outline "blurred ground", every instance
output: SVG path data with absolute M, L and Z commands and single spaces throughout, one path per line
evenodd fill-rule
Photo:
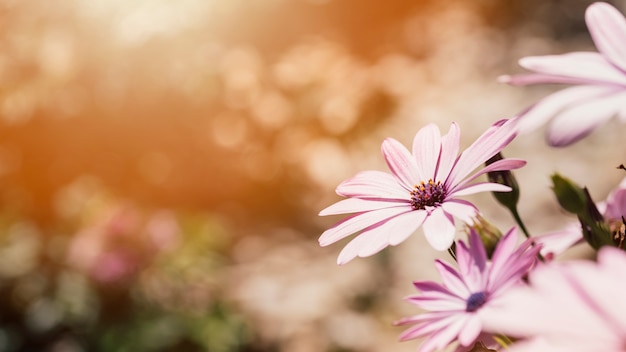
M 594 49 L 582 18 L 589 1 L 491 0 L 438 2 L 433 0 L 380 2 L 352 0 L 166 1 L 0 1 L 0 327 L 0 351 L 413 351 L 417 343 L 396 341 L 401 330 L 390 323 L 417 311 L 401 298 L 414 293 L 410 281 L 434 277 L 431 260 L 446 255 L 428 250 L 420 233 L 394 249 L 338 267 L 334 264 L 343 242 L 323 249 L 316 244 L 320 233 L 340 218 L 318 218 L 318 211 L 338 199 L 333 190 L 340 181 L 363 169 L 386 169 L 379 151 L 381 141 L 390 135 L 408 145 L 418 128 L 432 121 L 445 131 L 453 120 L 460 123 L 465 147 L 496 119 L 511 117 L 554 87 L 513 88 L 495 83 L 499 74 L 522 72 L 516 62 L 520 57 Z M 549 174 L 558 171 L 587 186 L 599 201 L 623 176 L 613 168 L 626 160 L 620 128 L 610 124 L 569 149 L 548 149 L 540 132 L 515 140 L 504 154 L 529 160 L 528 166 L 516 173 L 522 188 L 520 211 L 533 234 L 556 229 L 569 218 L 559 211 L 549 192 Z M 493 204 L 490 194 L 472 198 L 503 229 L 513 224 L 504 211 Z M 619 8 L 626 9 L 626 2 L 614 1 Z

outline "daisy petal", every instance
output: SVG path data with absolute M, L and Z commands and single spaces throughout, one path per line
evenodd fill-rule
M 429 215 L 423 223 L 423 230 L 426 238 L 430 245 L 436 250 L 440 251 L 447 250 L 452 244 L 454 240 L 455 230 L 454 221 L 450 215 L 446 213 L 440 208 L 435 208 Z
M 319 242 L 321 246 L 326 246 L 338 241 L 348 236 L 375 224 L 405 212 L 407 210 L 400 207 L 395 207 L 376 210 L 356 215 L 346 218 L 333 226 L 320 235 Z
M 622 14 L 615 8 L 607 3 L 598 2 L 589 6 L 586 12 L 585 17 L 588 29 L 598 50 L 608 58 L 609 60 L 623 71 L 626 71 L 626 20 Z
M 455 197 L 459 196 L 463 196 L 477 193 L 482 192 L 506 192 L 511 191 L 511 187 L 502 184 L 487 182 L 481 183 L 476 183 L 459 189 L 454 192 Z
M 413 157 L 405 147 L 398 141 L 392 138 L 387 138 L 383 143 L 381 148 L 384 157 L 391 171 L 398 179 L 406 190 L 411 191 L 416 181 L 422 179 L 419 173 Z
M 408 201 L 401 201 L 375 200 L 356 198 L 349 198 L 340 201 L 320 211 L 319 215 L 322 216 L 342 214 L 357 213 L 370 211 L 394 207 L 403 207 L 408 209 L 412 209 Z
M 344 181 L 336 188 L 336 194 L 346 197 L 373 198 L 402 199 L 408 199 L 408 192 L 400 184 L 396 178 L 389 174 L 381 171 L 364 171 Z
M 460 145 L 460 128 L 456 123 L 452 123 L 448 133 L 441 138 L 441 151 L 439 159 L 439 164 L 435 178 L 435 180 L 445 180 L 452 169 L 457 159 Z
M 397 245 L 412 234 L 422 223 L 425 216 L 425 211 L 415 211 L 411 210 L 407 211 L 367 229 L 360 234 L 346 245 L 340 254 L 338 260 L 338 264 L 344 264 L 356 257 L 366 257 L 375 254 L 389 245 Z M 392 235 L 394 237 L 392 242 Z
M 570 79 L 578 80 L 579 84 L 599 83 L 603 82 L 622 85 L 626 84 L 626 77 L 623 73 L 604 58 L 601 54 L 594 52 L 574 52 L 560 55 L 552 55 L 525 57 L 519 61 L 520 66 L 536 72 L 564 77 Z
M 614 90 L 612 87 L 587 85 L 582 85 L 564 89 L 558 92 L 554 93 L 540 101 L 528 111 L 515 119 L 517 127 L 520 133 L 524 134 L 534 130 L 546 122 L 558 113 L 568 107 L 581 101 L 592 99 L 605 95 Z
M 476 168 L 501 150 L 513 140 L 516 134 L 515 123 L 511 120 L 500 120 L 494 124 L 460 155 L 456 164 L 449 177 L 445 182 L 446 186 L 450 187 L 457 184 Z
M 603 97 L 596 97 L 595 99 L 580 103 L 573 108 L 567 109 L 556 116 L 553 120 L 549 128 L 548 139 L 549 144 L 553 146 L 566 146 L 571 144 L 590 134 L 593 130 L 614 116 L 623 104 L 626 98 L 626 90 L 619 93 Z
M 418 131 L 414 138 L 413 145 L 413 155 L 416 156 L 416 161 L 418 169 L 423 181 L 427 181 L 429 178 L 435 180 L 435 172 L 441 149 L 441 134 L 439 129 L 436 125 L 431 123 Z

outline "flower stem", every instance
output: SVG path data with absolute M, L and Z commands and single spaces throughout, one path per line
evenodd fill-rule
M 516 207 L 510 207 L 509 209 L 515 220 L 523 232 L 527 239 L 531 237 L 522 220 L 518 212 Z

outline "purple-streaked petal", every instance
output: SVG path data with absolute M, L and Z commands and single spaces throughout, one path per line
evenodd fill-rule
M 626 71 L 626 20 L 622 14 L 614 7 L 606 3 L 596 2 L 588 7 L 585 16 L 588 29 L 597 48 L 609 60 L 623 71 Z
M 390 169 L 400 182 L 403 187 L 410 192 L 413 190 L 415 184 L 422 180 L 422 178 L 417 168 L 414 158 L 406 148 L 406 147 L 396 140 L 392 138 L 388 138 L 383 141 L 381 148 L 384 157 Z
M 446 212 L 461 220 L 463 222 L 467 224 L 472 224 L 474 218 L 478 213 L 478 209 L 471 203 L 465 200 L 459 199 L 453 199 L 444 202 L 440 207 Z
M 469 239 L 470 251 L 471 255 L 474 260 L 474 265 L 476 265 L 481 272 L 485 270 L 487 266 L 487 254 L 483 243 L 477 231 L 471 231 L 469 235 Z
M 409 323 L 418 322 L 418 324 L 408 329 L 401 334 L 399 338 L 402 341 L 413 339 L 432 334 L 432 333 L 448 326 L 457 319 L 455 316 L 425 313 L 419 316 L 401 320 L 395 323 L 395 325 L 403 325 Z
M 342 182 L 336 189 L 336 194 L 346 197 L 371 198 L 404 199 L 409 199 L 409 194 L 405 188 L 403 188 L 396 178 L 390 174 L 380 171 L 364 171 Z
M 601 54 L 593 52 L 574 52 L 566 54 L 558 55 L 535 56 L 522 58 L 519 62 L 522 67 L 544 74 L 554 75 L 577 79 L 579 84 L 600 83 L 605 83 L 622 85 L 626 85 L 626 75 L 610 63 Z M 625 43 L 621 43 L 623 47 Z
M 441 150 L 437 172 L 435 180 L 446 180 L 456 161 L 458 156 L 460 144 L 460 129 L 457 123 L 453 122 L 448 132 L 441 140 Z
M 409 301 L 414 304 L 420 308 L 424 310 L 431 311 L 462 311 L 466 309 L 466 305 L 465 301 L 457 297 L 453 296 L 446 297 L 444 298 L 440 297 L 430 298 L 431 297 L 416 296 Z
M 549 120 L 555 115 L 569 106 L 580 103 L 582 101 L 593 99 L 611 93 L 616 88 L 612 87 L 589 85 L 582 85 L 564 89 L 554 93 L 546 97 L 537 103 L 526 112 L 515 119 L 517 128 L 522 135 L 534 130 Z
M 458 336 L 461 330 L 466 323 L 467 315 L 460 315 L 448 325 L 432 333 L 426 341 L 422 344 L 418 350 L 418 352 L 430 352 L 436 350 L 442 350 L 454 340 L 454 338 Z
M 423 231 L 426 238 L 430 245 L 436 250 L 441 251 L 446 250 L 453 244 L 455 233 L 454 219 L 440 208 L 435 208 L 427 217 L 423 224 Z
M 420 181 L 427 181 L 431 179 L 435 180 L 435 173 L 441 149 L 441 134 L 439 129 L 436 124 L 431 123 L 420 129 L 414 138 L 413 145 L 413 154 L 416 160 L 417 167 L 422 178 Z
M 450 292 L 450 293 L 455 295 L 462 299 L 466 299 L 471 293 L 460 275 L 454 268 L 445 262 L 439 260 L 435 260 L 435 266 L 439 273 L 442 279 L 443 284 Z
M 622 90 L 621 93 L 611 95 L 603 97 L 596 97 L 595 99 L 580 103 L 558 114 L 552 121 L 549 127 L 548 138 L 549 144 L 553 146 L 565 146 L 573 143 L 588 135 L 596 128 L 607 121 L 612 117 L 616 115 L 619 108 L 626 104 L 626 91 Z
M 477 183 L 463 187 L 455 191 L 450 196 L 456 197 L 468 195 L 483 192 L 506 192 L 511 191 L 511 187 L 502 184 L 487 182 L 483 182 L 481 183 Z
M 319 215 L 322 216 L 342 214 L 357 213 L 366 212 L 385 208 L 400 207 L 406 208 L 407 210 L 412 209 L 409 201 L 399 201 L 377 200 L 354 198 L 349 198 L 340 201 L 320 211 Z
M 326 246 L 338 241 L 348 236 L 375 224 L 405 212 L 408 211 L 400 207 L 392 207 L 359 214 L 346 218 L 327 230 L 320 236 L 319 240 L 320 246 Z
M 371 227 L 369 227 L 346 245 L 339 255 L 337 263 L 342 265 L 357 257 L 365 257 L 373 255 L 391 244 L 391 235 L 396 236 L 394 245 L 399 244 L 401 238 L 405 239 L 415 232 L 415 231 L 421 224 L 425 216 L 420 213 L 426 213 L 423 211 L 416 211 L 410 210 Z
M 459 273 L 467 288 L 468 292 L 472 293 L 482 291 L 484 290 L 484 286 L 482 278 L 482 270 L 477 265 L 470 251 L 471 251 L 463 241 L 457 242 L 456 253 L 457 262 L 459 267 Z
M 458 189 L 464 188 L 463 186 L 471 182 L 480 176 L 489 172 L 496 171 L 505 171 L 517 169 L 522 167 L 526 165 L 526 161 L 521 159 L 508 158 L 506 159 L 499 160 L 485 167 L 470 177 L 462 181 L 453 188 L 448 192 L 454 192 Z
M 468 346 L 476 340 L 480 333 L 482 329 L 482 324 L 480 319 L 478 315 L 472 314 L 467 314 L 467 320 L 463 328 L 459 333 L 458 338 L 460 344 L 464 346 Z
M 490 275 L 494 277 L 498 276 L 500 272 L 504 269 L 505 263 L 514 251 L 516 246 L 518 236 L 516 228 L 512 228 L 499 240 L 493 253 L 491 260 L 492 262 Z
M 500 120 L 494 124 L 460 155 L 457 162 L 445 184 L 448 189 L 452 188 L 468 175 L 472 171 L 487 160 L 500 151 L 514 139 L 516 135 L 515 123 L 511 120 Z

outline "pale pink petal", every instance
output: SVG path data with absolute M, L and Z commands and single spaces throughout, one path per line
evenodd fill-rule
M 470 202 L 460 199 L 453 199 L 442 203 L 441 207 L 444 211 L 450 214 L 459 219 L 463 222 L 467 224 L 472 224 L 474 219 L 478 212 L 478 209 Z
M 458 338 L 460 345 L 467 346 L 474 342 L 481 332 L 482 326 L 480 319 L 477 315 L 468 315 L 468 318 L 463 328 L 460 332 Z
M 432 333 L 448 326 L 458 319 L 454 316 L 443 317 L 439 318 L 433 316 L 431 321 L 422 322 L 425 315 L 426 317 L 431 318 L 428 313 L 419 316 L 412 320 L 406 319 L 396 323 L 396 325 L 414 322 L 418 321 L 420 324 L 414 326 L 408 329 L 401 334 L 399 339 L 402 341 L 418 338 L 423 336 L 432 334 Z
M 423 224 L 423 231 L 428 242 L 436 250 L 442 251 L 447 249 L 453 244 L 455 233 L 455 229 L 454 220 L 440 208 L 435 208 L 426 219 Z
M 593 83 L 588 80 L 582 80 L 579 78 L 559 76 L 559 75 L 546 74 L 536 73 L 527 73 L 529 74 L 509 75 L 503 75 L 498 77 L 497 80 L 500 83 L 505 83 L 510 85 L 517 86 L 540 84 L 586 84 Z
M 389 244 L 394 246 L 399 244 L 405 240 L 417 230 L 423 223 L 427 216 L 427 211 L 414 211 L 410 214 L 404 215 L 397 217 L 392 223 L 394 226 L 388 229 L 389 233 Z
M 626 75 L 606 60 L 601 54 L 593 52 L 574 52 L 560 55 L 555 55 L 535 56 L 522 58 L 519 62 L 521 66 L 533 71 L 545 74 L 555 75 L 570 78 L 579 79 L 579 83 L 585 84 L 594 83 L 606 83 L 622 85 L 626 85 Z M 623 47 L 625 43 L 621 43 Z
M 622 14 L 614 7 L 606 3 L 596 2 L 588 7 L 585 16 L 588 29 L 598 50 L 609 60 L 623 71 L 626 71 L 626 20 Z
M 403 201 L 375 200 L 356 198 L 347 198 L 349 199 L 344 199 L 320 211 L 319 215 L 324 216 L 341 214 L 356 213 L 377 210 L 385 208 L 398 207 L 405 207 L 407 210 L 412 209 L 409 200 Z
M 414 158 L 402 144 L 393 138 L 386 138 L 381 147 L 383 155 L 391 171 L 398 179 L 405 188 L 405 189 L 409 191 L 413 190 L 415 184 L 422 180 L 422 178 L 417 168 Z
M 352 216 L 345 219 L 336 224 L 332 227 L 324 232 L 319 239 L 320 246 L 326 246 L 338 241 L 348 236 L 375 224 L 405 212 L 408 210 L 399 207 L 395 207 L 393 208 L 386 208 Z
M 461 311 L 465 310 L 466 306 L 466 302 L 462 299 L 453 296 L 444 298 L 432 298 L 420 296 L 416 296 L 411 299 L 411 303 L 416 304 L 419 308 L 430 311 Z
M 435 178 L 435 180 L 446 180 L 456 161 L 458 156 L 460 144 L 460 129 L 457 123 L 452 123 L 448 132 L 441 140 L 441 151 L 439 160 L 439 164 Z
M 575 106 L 560 113 L 553 119 L 549 127 L 548 138 L 549 144 L 553 146 L 565 146 L 575 142 L 586 136 L 590 133 L 598 126 L 604 123 L 612 117 L 616 115 L 618 109 L 626 103 L 626 90 L 620 93 L 602 97 L 596 97 L 595 99 L 580 103 Z
M 415 157 L 420 176 L 422 177 L 422 181 L 427 181 L 430 179 L 436 180 L 435 175 L 437 164 L 441 150 L 441 134 L 439 128 L 434 124 L 432 123 L 420 129 L 414 138 L 413 145 L 413 154 Z
M 457 197 L 460 196 L 464 196 L 477 193 L 484 192 L 507 192 L 511 191 L 511 187 L 502 184 L 496 183 L 487 182 L 478 183 L 472 184 L 456 190 L 451 196 Z
M 462 188 L 467 184 L 471 182 L 480 176 L 489 172 L 496 171 L 501 171 L 512 170 L 520 168 L 526 165 L 526 161 L 520 159 L 510 158 L 499 160 L 485 167 L 478 172 L 469 177 L 456 185 L 450 192 L 453 192 L 458 189 Z
M 425 216 L 423 215 L 424 211 L 412 211 L 412 210 L 388 219 L 384 222 L 368 228 L 347 244 L 341 252 L 338 259 L 338 264 L 342 265 L 357 257 L 365 257 L 373 255 L 391 244 L 391 236 L 397 236 L 394 240 L 394 245 L 400 243 L 399 239 L 405 239 L 415 232 L 415 231 L 421 224 Z
M 435 350 L 442 350 L 454 340 L 458 335 L 465 324 L 467 317 L 463 315 L 464 316 L 459 316 L 448 325 L 436 331 L 430 335 L 428 340 L 423 343 L 418 350 L 418 352 L 429 352 Z
M 535 237 L 535 241 L 542 246 L 540 253 L 547 259 L 551 259 L 561 254 L 574 245 L 583 241 L 581 225 L 578 223 L 570 223 L 562 230 L 548 233 Z
M 346 197 L 373 198 L 402 199 L 409 199 L 409 192 L 404 188 L 400 184 L 391 174 L 379 171 L 365 171 L 359 173 L 353 177 L 344 181 L 336 188 L 336 194 Z
M 452 186 L 457 184 L 463 179 L 472 171 L 487 160 L 500 151 L 514 139 L 516 135 L 516 130 L 515 123 L 511 120 L 500 120 L 494 124 L 460 155 L 456 164 L 449 177 L 445 182 L 446 186 L 451 188 Z
M 515 119 L 517 127 L 520 133 L 524 134 L 534 130 L 552 118 L 552 117 L 566 108 L 584 101 L 592 99 L 608 94 L 614 90 L 613 87 L 585 85 L 567 88 L 554 93 L 541 100 L 525 113 Z

